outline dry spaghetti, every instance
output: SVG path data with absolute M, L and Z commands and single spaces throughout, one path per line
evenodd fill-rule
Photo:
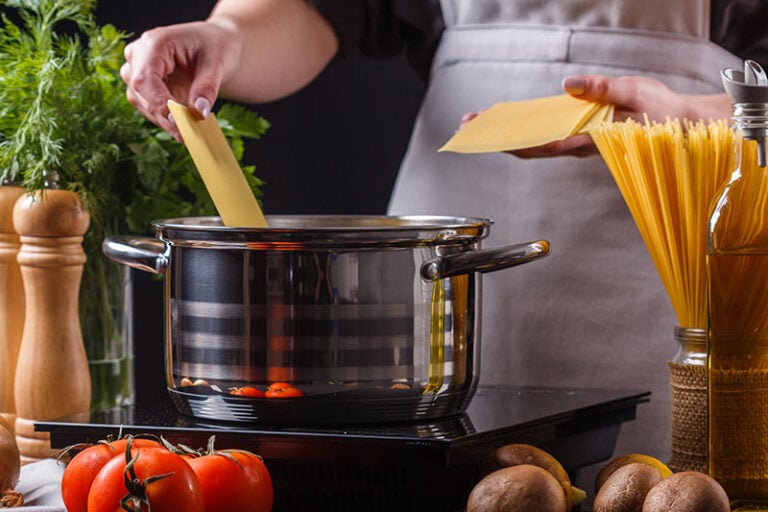
M 602 124 L 592 130 L 590 134 L 613 176 L 654 263 L 674 309 L 679 325 L 692 328 L 706 328 L 706 280 L 705 261 L 707 224 L 712 200 L 732 169 L 734 137 L 727 121 L 696 122 L 667 120 L 663 124 L 646 120 L 644 124 L 631 120 Z

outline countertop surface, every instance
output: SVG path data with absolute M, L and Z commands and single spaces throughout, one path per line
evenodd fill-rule
M 65 466 L 53 459 L 46 459 L 22 466 L 19 482 L 15 490 L 24 494 L 24 506 L 14 509 L 26 512 L 62 512 L 66 511 L 61 498 L 60 487 L 61 477 Z

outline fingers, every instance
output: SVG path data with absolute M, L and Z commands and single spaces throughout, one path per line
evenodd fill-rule
M 175 128 L 168 115 L 161 111 L 159 113 L 155 112 L 150 102 L 137 92 L 136 87 L 126 87 L 126 97 L 129 103 L 151 121 L 158 126 L 172 134 L 176 137 L 177 134 L 173 133 Z M 133 81 L 131 68 L 130 64 L 126 63 L 121 67 L 120 74 L 127 85 Z
M 464 114 L 461 119 L 460 125 L 458 129 L 460 130 L 462 128 L 468 123 L 479 115 L 477 112 L 470 112 Z
M 518 157 L 526 159 L 531 158 L 538 158 L 560 156 L 575 156 L 582 157 L 594 155 L 598 152 L 589 135 L 576 135 L 563 140 L 553 142 L 539 146 L 506 152 Z M 464 114 L 461 119 L 459 130 L 486 110 L 482 110 L 478 112 L 469 112 Z
M 218 62 L 215 44 L 211 44 L 211 39 L 207 26 L 200 22 L 151 29 L 139 38 L 125 47 L 125 61 L 119 73 L 126 84 L 126 99 L 152 122 L 170 133 L 180 141 L 180 133 L 171 118 L 167 104 L 170 99 L 196 109 L 204 118 L 208 115 L 215 100 L 220 83 L 221 66 Z
M 153 37 L 152 31 L 148 31 L 137 40 L 126 46 L 125 53 L 126 62 L 121 69 L 121 77 L 127 86 L 126 97 L 130 103 L 155 124 L 164 128 L 169 128 L 167 103 L 168 99 L 172 99 L 172 95 L 165 81 L 175 70 L 176 66 L 175 58 L 169 43 Z
M 458 129 L 460 129 L 468 123 L 480 115 L 486 112 L 488 109 L 483 109 L 477 112 L 469 112 L 464 114 L 461 119 L 460 125 Z
M 640 121 L 647 115 L 651 120 L 663 120 L 666 116 L 675 117 L 684 105 L 679 96 L 658 80 L 643 76 L 611 77 L 599 75 L 574 75 L 563 79 L 562 86 L 565 92 L 577 98 L 614 105 L 614 121 L 630 118 Z M 512 152 L 511 153 L 521 158 L 536 158 L 568 155 L 582 157 L 597 154 L 597 149 L 589 135 L 584 134 L 571 137 L 540 146 Z
M 206 51 L 201 51 L 197 56 L 194 65 L 194 76 L 186 83 L 182 83 L 177 94 L 184 99 L 184 103 L 198 111 L 203 118 L 207 117 L 219 93 L 224 72 L 224 58 L 221 54 L 227 51 L 220 49 L 224 47 L 208 41 Z M 217 47 L 220 51 L 211 51 Z
M 616 104 L 624 106 L 632 106 L 636 100 L 637 86 L 636 79 L 626 80 L 628 79 L 608 77 L 599 75 L 576 75 L 567 77 L 563 79 L 562 86 L 565 91 L 573 96 L 583 99 L 593 101 Z
M 563 89 L 569 94 L 582 99 L 615 105 L 614 120 L 622 120 L 628 118 L 640 120 L 646 115 L 653 120 L 662 121 L 667 117 L 677 117 L 684 111 L 685 105 L 680 96 L 672 91 L 661 81 L 649 77 L 639 76 L 610 77 L 599 75 L 577 75 L 564 78 L 562 84 Z
M 597 150 L 590 136 L 585 134 L 565 138 L 566 139 L 545 144 L 540 146 L 507 152 L 522 159 L 553 157 L 558 156 L 568 156 L 585 157 L 597 154 Z

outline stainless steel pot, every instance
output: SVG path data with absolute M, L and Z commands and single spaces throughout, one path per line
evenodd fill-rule
M 217 217 L 179 218 L 152 222 L 158 238 L 121 236 L 107 238 L 103 246 L 106 255 L 117 262 L 165 276 L 166 378 L 170 394 L 181 413 L 207 419 L 288 423 L 345 422 L 382 422 L 444 417 L 464 411 L 478 381 L 480 346 L 481 273 L 514 266 L 549 254 L 549 243 L 543 240 L 488 249 L 479 248 L 493 221 L 479 218 L 420 216 L 272 216 L 266 229 L 224 228 Z M 300 397 L 278 398 L 237 396 L 238 389 L 248 386 L 263 390 L 279 380 L 302 392 Z

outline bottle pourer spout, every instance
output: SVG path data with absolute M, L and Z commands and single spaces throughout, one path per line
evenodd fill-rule
M 766 136 L 768 136 L 768 76 L 758 62 L 746 59 L 743 71 L 730 68 L 723 69 L 721 73 L 722 80 L 725 90 L 733 100 L 733 121 L 741 129 L 745 139 L 758 141 L 758 165 L 765 168 L 767 159 L 766 144 Z

